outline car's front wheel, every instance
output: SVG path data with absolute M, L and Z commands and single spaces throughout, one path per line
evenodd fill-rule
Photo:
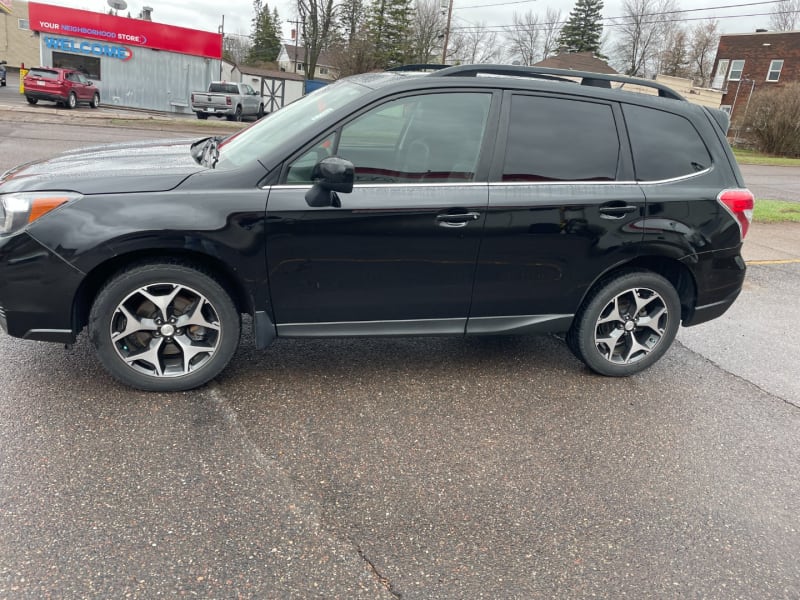
M 605 376 L 630 376 L 651 366 L 669 349 L 677 333 L 681 317 L 681 306 L 679 296 L 671 283 L 660 275 L 647 271 L 626 271 L 601 281 L 584 301 L 567 336 L 567 343 L 572 352 L 592 370 Z
M 75 93 L 71 92 L 68 97 L 67 102 L 67 108 L 72 109 L 74 109 L 77 105 L 77 97 Z
M 100 101 L 100 97 L 99 93 L 96 92 L 93 96 L 93 97 L 90 103 L 90 107 L 93 109 L 97 109 L 99 107 Z
M 225 368 L 238 346 L 241 325 L 239 313 L 230 295 L 219 281 L 209 273 L 184 263 L 151 263 L 132 266 L 113 277 L 99 293 L 91 309 L 89 321 L 89 336 L 102 363 L 111 374 L 123 383 L 142 390 L 167 392 L 191 389 L 207 383 Z

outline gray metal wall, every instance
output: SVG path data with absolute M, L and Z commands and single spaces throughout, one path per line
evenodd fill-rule
M 211 59 L 143 48 L 133 46 L 133 58 L 128 61 L 105 57 L 100 57 L 102 79 L 95 82 L 101 93 L 101 103 L 105 104 L 172 112 L 189 112 L 188 106 L 190 92 L 207 89 L 209 82 L 219 78 L 221 60 Z M 52 65 L 52 50 L 42 46 L 42 65 Z

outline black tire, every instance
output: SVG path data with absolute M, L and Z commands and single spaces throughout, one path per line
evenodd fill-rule
M 74 109 L 77 105 L 77 97 L 75 93 L 71 92 L 68 97 L 67 101 L 66 106 L 69 109 Z
M 242 120 L 242 107 L 238 104 L 236 108 L 234 114 L 228 116 L 228 120 L 232 121 L 241 122 Z
M 208 118 L 208 114 L 203 112 L 197 112 L 196 114 L 198 119 L 203 120 L 207 120 Z
M 602 375 L 618 377 L 630 376 L 646 369 L 659 360 L 672 344 L 679 328 L 681 316 L 680 299 L 672 283 L 652 271 L 623 271 L 600 281 L 590 293 L 579 310 L 567 335 L 567 344 L 571 351 L 593 371 Z
M 90 107 L 93 109 L 97 109 L 99 107 L 100 103 L 100 97 L 99 93 L 96 92 L 93 96 L 93 97 L 90 103 Z
M 117 274 L 101 289 L 92 306 L 89 319 L 89 336 L 102 364 L 117 379 L 128 386 L 147 391 L 170 392 L 191 389 L 203 385 L 215 377 L 225 368 L 237 349 L 241 328 L 240 315 L 230 295 L 221 283 L 209 273 L 193 266 L 177 261 L 171 262 L 136 264 Z M 161 308 L 156 302 L 165 303 Z
M 261 119 L 264 115 L 264 105 L 260 104 L 257 112 L 256 119 L 257 120 Z
M 26 96 L 27 102 L 32 105 L 36 105 L 38 102 L 38 100 L 39 99 L 28 96 Z

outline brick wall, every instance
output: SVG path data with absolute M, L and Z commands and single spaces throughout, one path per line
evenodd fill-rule
M 725 91 L 720 104 L 732 106 L 732 117 L 737 116 L 741 117 L 744 113 L 752 93 L 761 89 L 782 85 L 788 82 L 800 81 L 800 32 L 757 32 L 759 33 L 727 35 L 721 36 L 712 74 L 716 76 L 720 60 L 730 60 L 723 79 L 715 78 L 713 85 Z M 777 83 L 766 81 L 772 60 L 784 60 L 783 66 Z M 728 78 L 733 60 L 745 60 L 740 81 L 730 81 Z

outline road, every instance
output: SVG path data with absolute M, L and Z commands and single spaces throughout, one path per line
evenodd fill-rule
M 179 595 L 221 598 L 796 598 L 800 596 L 800 529 L 796 512 L 800 488 L 800 387 L 795 372 L 800 322 L 792 316 L 800 290 L 800 263 L 752 265 L 742 297 L 728 314 L 714 323 L 683 330 L 673 349 L 648 372 L 623 381 L 589 374 L 556 337 L 488 339 L 280 340 L 264 352 L 253 350 L 249 328 L 229 370 L 204 389 L 180 394 L 145 394 L 120 387 L 102 371 L 83 335 L 73 349 L 0 337 L 0 598 L 105 598 Z M 171 133 L 1 123 L 0 168 L 65 148 L 108 140 L 167 136 Z
M 746 184 L 758 199 L 782 200 L 796 202 L 800 202 L 800 167 L 752 165 L 740 165 Z

